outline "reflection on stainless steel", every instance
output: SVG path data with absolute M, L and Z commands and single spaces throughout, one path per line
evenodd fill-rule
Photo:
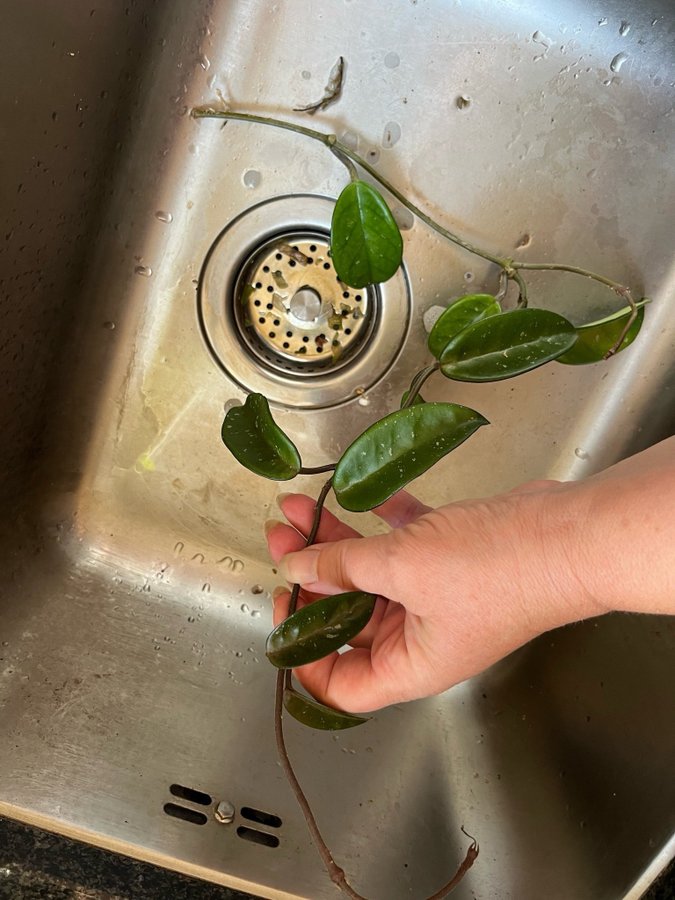
M 218 362 L 199 328 L 197 288 L 204 261 L 219 235 L 250 208 L 284 196 L 284 229 L 323 230 L 305 204 L 336 195 L 345 180 L 341 165 L 323 148 L 294 135 L 241 124 L 191 120 L 188 108 L 224 97 L 279 116 L 316 98 L 330 63 L 346 55 L 343 99 L 318 117 L 440 218 L 496 251 L 576 263 L 617 276 L 654 298 L 642 335 L 628 352 L 605 365 L 576 369 L 552 365 L 510 383 L 451 386 L 452 399 L 479 409 L 493 422 L 418 483 L 421 497 L 435 503 L 504 489 L 530 477 L 580 478 L 663 436 L 673 424 L 675 316 L 669 191 L 672 187 L 673 8 L 667 0 L 530 5 L 384 0 L 372 8 L 346 0 L 318 8 L 309 0 L 135 4 L 25 1 L 4 22 L 1 193 L 0 488 L 3 504 L 0 610 L 0 812 L 267 897 L 334 897 L 275 759 L 271 721 L 274 676 L 262 654 L 276 575 L 265 553 L 261 523 L 279 489 L 235 466 L 218 439 L 223 405 L 257 386 L 275 398 L 277 416 L 312 466 L 326 462 L 372 419 L 394 406 L 424 355 L 423 311 L 468 288 L 496 290 L 495 272 L 415 224 L 405 231 L 406 273 L 384 288 L 399 312 L 374 324 L 373 341 L 340 370 L 295 377 L 258 364 L 227 336 Z M 636 898 L 667 860 L 673 840 L 673 625 L 655 617 L 615 616 L 549 634 L 472 681 L 431 700 L 383 711 L 357 733 L 327 736 L 288 726 L 290 750 L 329 844 L 361 893 L 374 897 L 421 897 L 438 888 L 463 854 L 462 824 L 479 838 L 483 852 L 456 896 L 524 900 L 609 900 Z M 612 296 L 581 279 L 541 274 L 531 279 L 532 297 L 581 321 L 611 308 Z M 242 248 L 243 258 L 271 236 L 261 221 Z M 216 797 L 234 807 L 233 828 L 219 826 Z M 224 282 L 213 316 L 228 310 Z M 429 397 L 449 396 L 440 384 Z

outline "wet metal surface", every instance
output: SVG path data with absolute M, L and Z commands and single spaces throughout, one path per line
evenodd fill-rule
M 265 552 L 261 521 L 273 510 L 278 486 L 248 474 L 227 455 L 218 437 L 224 404 L 262 388 L 309 466 L 328 462 L 373 419 L 396 406 L 413 373 L 426 360 L 423 312 L 465 291 L 497 290 L 496 272 L 403 216 L 406 270 L 381 290 L 390 310 L 351 366 L 299 381 L 244 360 L 235 322 L 224 322 L 224 281 L 214 280 L 211 309 L 223 342 L 221 356 L 205 339 L 196 289 L 211 249 L 237 218 L 284 198 L 283 219 L 299 232 L 325 229 L 327 209 L 345 182 L 345 171 L 325 148 L 288 133 L 189 118 L 189 108 L 225 97 L 233 104 L 280 116 L 317 98 L 338 55 L 346 57 L 343 97 L 311 123 L 336 132 L 434 215 L 494 251 L 582 265 L 618 277 L 653 298 L 642 334 L 628 352 L 604 366 L 573 368 L 551 365 L 510 383 L 452 386 L 451 399 L 480 410 L 492 423 L 419 482 L 418 494 L 433 504 L 503 490 L 532 477 L 581 478 L 660 438 L 672 427 L 675 345 L 672 239 L 672 155 L 673 5 L 565 2 L 538 7 L 440 0 L 364 4 L 211 0 L 192 4 L 19 4 L 5 23 L 2 174 L 0 397 L 0 496 L 3 500 L 0 581 L 0 813 L 261 896 L 318 899 L 334 896 L 276 760 L 271 723 L 274 676 L 263 655 L 276 576 Z M 548 634 L 475 679 L 433 699 L 384 711 L 361 729 L 334 737 L 288 727 L 289 748 L 330 846 L 362 894 L 394 899 L 433 893 L 464 854 L 463 825 L 480 839 L 482 854 L 456 896 L 521 900 L 613 900 L 637 897 L 673 853 L 673 625 L 655 617 L 615 616 Z M 529 280 L 532 301 L 582 321 L 614 309 L 611 293 L 571 276 L 541 274 Z M 235 807 L 232 824 L 224 828 L 215 817 L 223 797 Z M 261 215 L 243 249 L 269 238 Z M 446 385 L 437 385 L 426 399 L 448 398 Z

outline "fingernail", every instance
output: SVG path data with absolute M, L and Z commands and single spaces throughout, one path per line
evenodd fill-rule
M 279 525 L 284 524 L 280 520 L 272 518 L 265 521 L 263 526 L 265 535 L 267 537 L 272 529 Z
M 288 593 L 288 586 L 277 586 L 272 590 L 272 596 L 274 602 L 283 595 Z
M 280 492 L 275 499 L 276 504 L 281 508 L 284 501 L 288 497 L 292 496 L 292 492 Z
M 318 580 L 318 559 L 320 551 L 318 548 L 309 548 L 295 553 L 288 554 L 282 558 L 279 564 L 279 572 L 289 583 L 312 584 Z

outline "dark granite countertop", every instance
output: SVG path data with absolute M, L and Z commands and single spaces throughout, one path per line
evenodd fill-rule
M 167 900 L 253 900 L 250 895 L 181 875 L 6 819 L 0 817 L 0 900 Z M 675 900 L 675 863 L 671 864 L 643 900 Z

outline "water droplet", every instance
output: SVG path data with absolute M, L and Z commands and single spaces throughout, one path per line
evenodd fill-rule
M 615 73 L 618 73 L 628 58 L 628 55 L 623 51 L 615 55 L 610 64 L 610 70 Z
M 311 72 L 307 70 L 302 70 L 301 75 L 304 80 L 307 80 L 311 79 Z
M 382 145 L 385 148 L 391 148 L 398 142 L 401 136 L 401 128 L 399 124 L 393 121 L 386 124 L 383 132 Z
M 197 619 L 193 616 L 188 616 L 187 620 L 189 624 L 190 623 L 194 623 L 196 620 Z
M 620 35 L 623 36 L 627 35 L 629 32 L 631 27 L 629 22 L 625 20 L 622 20 L 620 25 L 619 32 Z
M 471 104 L 471 98 L 467 95 L 464 94 L 457 97 L 455 102 L 458 109 L 463 110 L 468 108 Z
M 581 448 L 577 447 L 574 451 L 575 455 L 580 459 L 585 460 L 589 459 L 589 453 Z
M 466 272 L 465 272 L 463 277 L 466 282 L 472 282 L 474 279 L 474 275 L 472 272 L 468 271 Z
M 393 69 L 399 66 L 400 62 L 400 58 L 398 54 L 394 52 L 390 52 L 385 55 L 384 59 L 384 63 L 387 68 Z
M 264 592 L 264 588 L 259 584 L 254 584 L 251 588 L 251 593 L 255 594 L 256 595 L 261 594 Z
M 368 150 L 366 155 L 369 163 L 373 164 L 377 163 L 380 157 L 380 150 L 377 148 L 372 148 Z
M 152 269 L 147 266 L 137 265 L 134 269 L 134 273 L 140 276 L 149 277 L 152 275 Z
M 243 656 L 242 652 L 237 650 L 236 652 L 235 650 L 235 655 L 237 658 L 241 658 Z
M 240 608 L 243 613 L 247 613 L 247 615 L 250 611 L 250 610 L 249 606 L 245 603 L 243 603 Z
M 601 26 L 606 26 L 608 23 L 608 17 L 604 17 L 598 20 L 598 26 L 603 27 Z
M 345 145 L 351 149 L 356 150 L 358 149 L 359 139 L 359 135 L 352 131 L 348 130 L 341 135 L 341 140 Z
M 204 54 L 202 54 L 199 60 L 199 63 L 203 70 L 207 71 L 210 67 L 211 64 L 209 58 Z
M 255 609 L 251 611 L 251 617 L 256 618 L 260 618 L 261 614 L 260 610 Z
M 363 395 L 358 398 L 358 401 L 357 401 L 360 406 L 365 407 L 369 405 L 370 401 L 370 400 L 367 396 Z
M 242 177 L 243 184 L 247 187 L 253 189 L 257 188 L 260 184 L 262 180 L 262 177 L 260 172 L 256 170 L 247 170 Z
M 547 49 L 549 49 L 551 42 L 549 38 L 539 30 L 538 30 L 533 33 L 532 37 L 532 41 L 539 44 L 543 46 Z
M 167 224 L 173 222 L 173 217 L 172 213 L 162 210 L 157 210 L 155 213 L 155 217 L 160 221 Z
M 114 322 L 112 321 L 106 321 L 103 323 L 103 327 L 109 330 L 114 330 L 116 326 Z

